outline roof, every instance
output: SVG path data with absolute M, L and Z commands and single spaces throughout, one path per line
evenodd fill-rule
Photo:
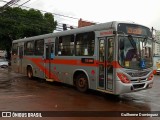
M 20 42 L 21 40 L 21 42 L 33 40 L 33 39 L 36 40 L 40 39 L 44 39 L 52 37 L 63 36 L 71 34 L 81 33 L 82 32 L 97 31 L 102 30 L 115 28 L 115 31 L 117 27 L 116 27 L 118 23 L 126 23 L 135 24 L 135 23 L 120 21 L 110 21 L 112 22 L 103 23 L 89 26 L 78 28 L 73 29 L 60 32 L 46 34 L 37 36 L 30 37 L 16 40 L 13 41 L 13 43 Z

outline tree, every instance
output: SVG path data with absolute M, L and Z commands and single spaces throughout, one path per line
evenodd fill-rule
M 58 22 L 54 20 L 54 16 L 52 14 L 48 13 L 42 14 L 40 11 L 32 9 L 28 10 L 25 10 L 17 7 L 15 8 L 8 7 L 5 11 L 1 12 L 0 15 L 0 49 L 6 49 L 8 53 L 11 49 L 12 41 L 18 39 L 26 37 L 29 37 L 44 34 L 50 33 L 54 31 L 56 27 L 57 23 Z

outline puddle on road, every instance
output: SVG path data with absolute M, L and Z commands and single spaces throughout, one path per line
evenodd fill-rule
M 7 89 L 11 87 L 12 79 L 10 77 L 10 72 L 6 72 L 7 69 L 0 69 L 0 89 Z
M 121 95 L 120 98 L 120 102 L 123 104 L 125 104 L 136 108 L 140 110 L 144 110 L 149 111 L 151 110 L 151 105 L 150 104 L 151 102 L 148 98 L 139 96 L 136 94 L 123 94 L 125 95 Z
M 13 88 L 14 85 L 16 81 L 19 81 L 17 80 L 22 79 L 21 75 L 20 78 L 18 74 L 17 76 L 14 72 L 13 74 L 10 69 L 4 69 L 0 68 L 0 90 L 4 90 L 8 91 Z
M 0 89 L 7 89 L 11 87 L 11 81 L 9 80 L 4 80 L 0 79 Z

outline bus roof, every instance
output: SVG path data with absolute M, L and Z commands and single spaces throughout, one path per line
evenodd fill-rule
M 89 26 L 78 28 L 73 29 L 60 32 L 45 34 L 31 37 L 19 39 L 18 40 L 14 40 L 13 43 L 22 42 L 41 39 L 46 39 L 52 37 L 64 36 L 67 35 L 79 33 L 93 31 L 104 30 L 109 29 L 113 29 L 113 27 L 115 31 L 117 28 L 116 26 L 120 23 L 126 23 L 140 25 L 138 24 L 129 22 L 119 21 L 113 21 L 111 22 L 103 23 Z

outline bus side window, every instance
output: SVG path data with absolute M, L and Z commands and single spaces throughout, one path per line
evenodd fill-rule
M 76 45 L 75 43 L 76 47 L 75 45 L 76 51 L 76 55 L 79 56 L 93 56 L 94 52 L 95 40 L 95 33 L 93 32 L 87 32 L 85 33 L 81 33 L 76 35 Z
M 43 56 L 44 52 L 44 40 L 36 40 L 35 43 L 35 55 L 38 55 Z
M 18 43 L 13 43 L 12 48 L 12 55 L 17 55 L 18 53 Z
M 25 55 L 33 55 L 34 53 L 34 41 L 29 41 L 27 42 L 26 42 L 24 46 L 25 48 L 24 49 Z
M 104 62 L 105 59 L 104 58 L 105 55 L 103 54 L 105 53 L 104 50 L 105 49 L 104 46 L 104 40 L 103 39 L 99 41 L 99 51 L 100 49 L 99 54 L 99 58 L 100 62 Z
M 114 39 L 110 38 L 108 40 L 108 61 L 111 61 L 109 62 L 113 61 L 113 40 Z
M 57 46 L 57 55 L 60 56 L 72 56 L 74 53 L 74 35 L 66 35 L 68 36 L 63 36 L 59 37 L 59 41 L 56 43 L 59 43 L 55 46 Z

